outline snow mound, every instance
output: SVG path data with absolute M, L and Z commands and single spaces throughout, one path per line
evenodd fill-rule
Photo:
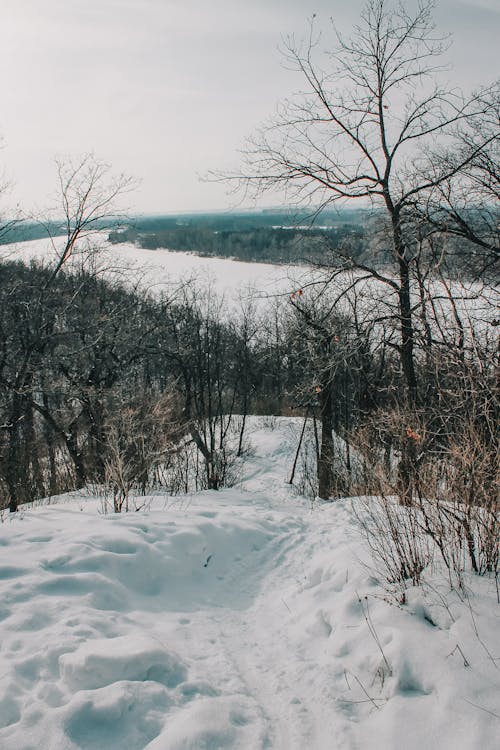
M 265 747 L 264 735 L 258 731 L 258 726 L 262 723 L 256 711 L 242 699 L 222 699 L 204 698 L 188 705 L 183 709 L 177 712 L 172 721 L 162 733 L 147 746 L 147 750 L 201 750 L 228 749 L 252 750 Z
M 59 660 L 60 673 L 65 682 L 73 691 L 99 688 L 121 680 L 136 681 L 155 681 L 170 687 L 175 687 L 186 679 L 186 668 L 176 655 L 166 650 L 161 644 L 150 638 L 143 636 L 136 636 L 133 641 L 127 636 L 120 636 L 110 639 L 97 639 L 81 644 L 75 652 L 62 655 Z
M 77 693 L 62 715 L 62 736 L 54 742 L 53 748 L 69 750 L 75 748 L 83 750 L 96 750 L 100 748 L 108 750 L 143 750 L 147 743 L 157 737 L 163 725 L 165 713 L 170 705 L 168 693 L 158 685 L 150 683 L 142 684 L 126 682 L 118 682 L 104 688 L 86 693 Z

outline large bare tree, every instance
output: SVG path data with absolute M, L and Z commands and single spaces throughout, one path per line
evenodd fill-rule
M 262 127 L 246 146 L 244 165 L 240 174 L 233 175 L 245 188 L 258 194 L 284 188 L 287 197 L 316 211 L 336 202 L 350 200 L 380 207 L 385 214 L 390 248 L 394 262 L 394 274 L 377 274 L 377 278 L 389 285 L 397 300 L 397 321 L 400 333 L 398 346 L 408 402 L 414 405 L 418 399 L 418 386 L 415 362 L 415 337 L 411 291 L 411 269 L 419 239 L 418 225 L 421 220 L 420 202 L 441 188 L 450 189 L 478 160 L 491 142 L 491 132 L 481 133 L 480 120 L 491 109 L 480 94 L 466 98 L 456 90 L 437 84 L 448 42 L 447 37 L 436 32 L 432 14 L 435 3 L 431 0 L 420 0 L 409 10 L 406 3 L 395 4 L 387 0 L 368 0 L 359 21 L 348 38 L 333 28 L 334 43 L 322 58 L 322 36 L 316 31 L 317 19 L 313 17 L 307 39 L 299 41 L 293 37 L 287 39 L 285 49 L 287 64 L 302 76 L 304 90 L 282 103 L 276 116 Z M 448 145 L 463 122 L 476 136 L 472 142 L 464 142 L 455 159 L 430 160 L 438 143 Z

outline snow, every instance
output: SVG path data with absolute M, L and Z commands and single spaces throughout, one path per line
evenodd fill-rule
M 143 287 L 156 292 L 167 291 L 180 281 L 195 279 L 199 282 L 210 283 L 213 289 L 222 296 L 233 299 L 251 290 L 266 296 L 281 291 L 288 291 L 293 285 L 291 280 L 294 276 L 299 278 L 304 276 L 304 268 L 237 261 L 231 259 L 202 257 L 192 253 L 161 249 L 153 250 L 142 249 L 131 243 L 111 245 L 102 234 L 96 233 L 91 239 L 91 244 L 99 248 L 96 256 L 100 267 L 107 269 L 111 273 L 116 273 L 120 279 L 127 279 L 134 282 L 139 278 L 142 282 Z M 9 245 L 0 246 L 0 258 L 27 261 L 33 259 L 44 261 L 55 259 L 55 250 L 63 243 L 63 238 L 55 238 L 54 243 L 55 248 L 46 240 L 35 240 Z M 85 252 L 85 241 L 82 245 L 82 253 Z
M 451 589 L 438 565 L 428 572 L 426 587 L 408 591 L 408 603 L 402 606 L 390 599 L 372 568 L 349 500 L 311 505 L 286 483 L 300 426 L 298 420 L 277 419 L 273 421 L 250 419 L 252 454 L 243 468 L 239 487 L 185 497 L 151 496 L 141 512 L 104 516 L 100 498 L 74 493 L 8 516 L 0 526 L 0 747 L 4 750 L 345 750 L 363 749 L 490 750 L 497 747 L 500 713 L 499 613 L 494 581 L 470 577 L 467 596 Z

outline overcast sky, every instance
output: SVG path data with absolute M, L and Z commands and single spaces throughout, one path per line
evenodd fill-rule
M 284 69 L 278 48 L 283 34 L 305 32 L 309 16 L 316 11 L 320 26 L 333 16 L 339 27 L 348 31 L 364 3 L 360 0 L 1 0 L 2 42 L 0 46 L 1 95 L 0 104 L 1 168 L 13 184 L 9 202 L 19 201 L 26 209 L 45 205 L 55 185 L 54 154 L 78 154 L 93 151 L 117 170 L 140 178 L 141 186 L 130 200 L 135 211 L 148 213 L 228 208 L 234 201 L 222 185 L 202 183 L 198 178 L 210 169 L 236 167 L 243 141 L 275 108 L 279 99 L 301 86 L 296 74 Z M 448 54 L 452 67 L 447 78 L 466 89 L 492 81 L 498 73 L 499 0 L 441 0 L 435 17 L 440 28 L 453 33 L 455 43 Z

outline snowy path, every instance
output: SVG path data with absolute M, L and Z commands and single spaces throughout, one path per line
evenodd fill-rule
M 304 747 L 313 740 L 313 746 L 324 747 L 314 741 L 314 725 L 309 715 L 312 709 L 309 696 L 304 697 L 298 682 L 301 676 L 296 673 L 294 660 L 290 658 L 291 645 L 286 638 L 286 624 L 290 613 L 282 594 L 287 581 L 283 579 L 283 570 L 288 568 L 294 554 L 304 541 L 304 526 L 300 525 L 297 530 L 284 534 L 273 544 L 274 550 L 268 555 L 265 565 L 257 557 L 233 570 L 227 586 L 246 587 L 264 574 L 262 588 L 248 608 L 217 610 L 199 614 L 194 630 L 193 649 L 189 649 L 216 679 L 217 683 L 244 697 L 252 707 L 262 726 L 258 747 L 282 749 Z M 205 634 L 200 641 L 199 633 Z
M 78 497 L 27 511 L 0 525 L 0 750 L 364 750 L 471 750 L 496 748 L 500 691 L 498 626 L 500 621 L 488 581 L 473 600 L 474 623 L 467 605 L 450 595 L 447 611 L 420 600 L 418 590 L 408 608 L 389 605 L 380 586 L 359 561 L 365 557 L 348 501 L 310 509 L 306 501 L 291 496 L 284 482 L 295 437 L 285 428 L 255 431 L 252 440 L 257 448 L 241 488 L 174 500 L 157 497 L 149 511 L 116 517 L 99 514 L 99 500 Z M 367 604 L 380 647 L 362 615 Z M 465 668 L 456 644 L 466 653 L 471 666 Z M 482 644 L 473 631 L 479 626 Z

